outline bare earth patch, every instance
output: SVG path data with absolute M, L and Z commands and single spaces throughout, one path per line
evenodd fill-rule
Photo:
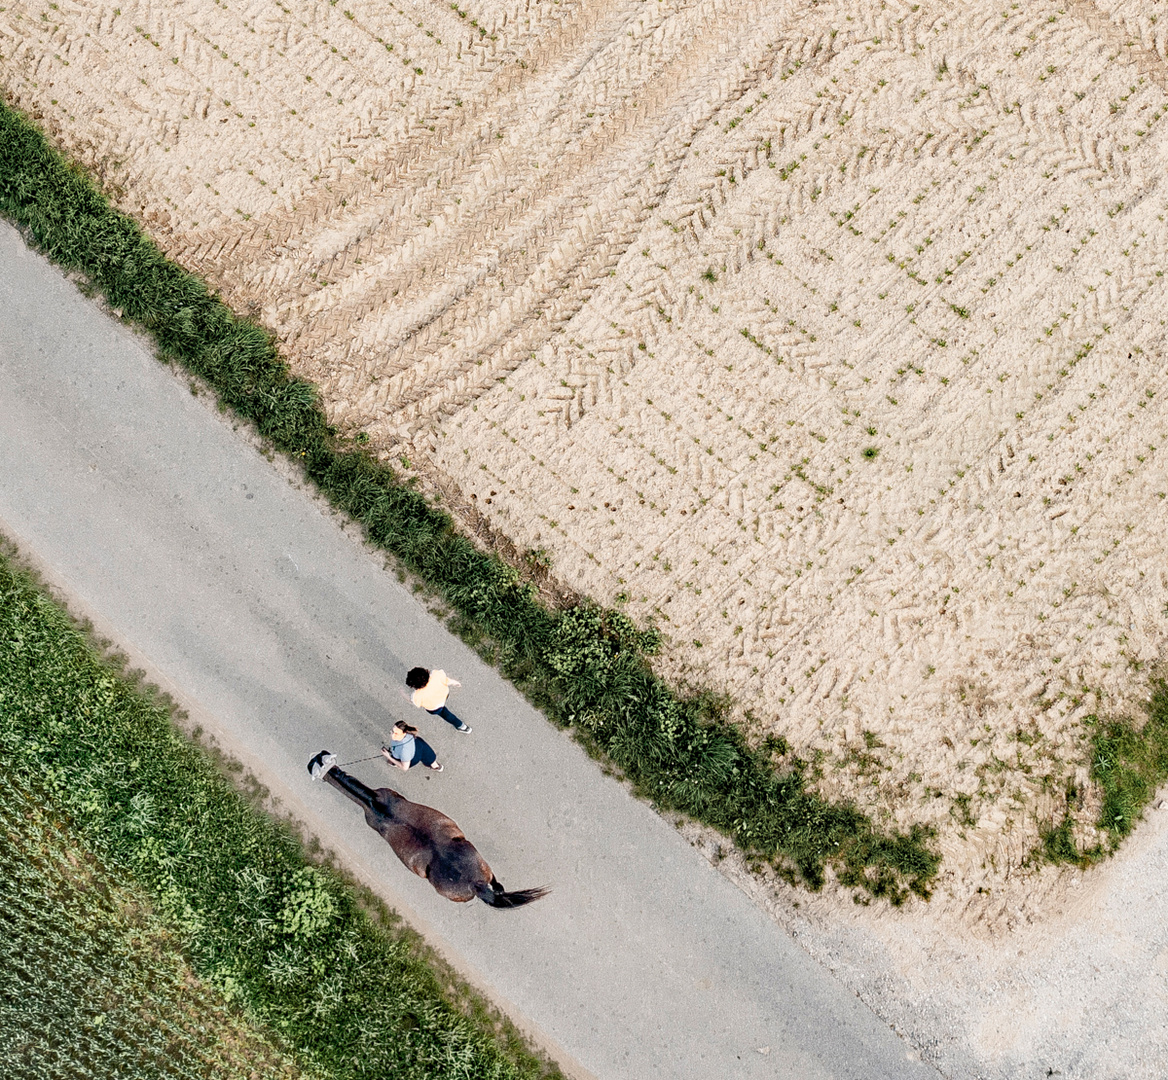
M 1012 886 L 1044 827 L 1063 818 L 1068 784 L 1084 786 L 1088 714 L 1130 710 L 1165 642 L 1168 420 L 1164 379 L 1168 34 L 1157 3 L 924 5 L 520 0 L 498 4 L 378 4 L 362 0 L 9 3 L 0 10 L 0 68 L 7 93 L 85 164 L 173 257 L 274 330 L 296 371 L 318 382 L 332 420 L 420 476 L 468 521 L 484 520 L 523 549 L 546 551 L 561 582 L 658 624 L 668 638 L 663 673 L 731 691 L 753 736 L 778 733 L 815 765 L 821 790 L 854 799 L 884 822 L 937 826 L 948 908 L 993 921 L 1005 916 L 966 900 Z M 1079 812 L 1079 839 L 1093 842 L 1091 800 Z

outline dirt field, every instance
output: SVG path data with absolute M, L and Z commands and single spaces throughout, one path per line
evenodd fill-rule
M 91 168 L 173 256 L 276 331 L 295 369 L 320 384 L 331 417 L 419 475 L 468 521 L 484 520 L 524 549 L 545 552 L 563 583 L 659 623 L 669 642 L 662 671 L 732 691 L 752 734 L 779 733 L 818 762 L 824 791 L 851 796 L 885 821 L 935 823 L 945 860 L 944 894 L 973 918 L 1005 918 L 1004 908 L 965 903 L 1014 879 L 1044 825 L 1062 817 L 1067 781 L 1084 781 L 1082 720 L 1095 709 L 1128 710 L 1165 641 L 1168 417 L 1164 365 L 1168 199 L 1159 180 L 1168 162 L 1168 4 L 784 4 L 637 0 L 387 5 L 351 0 L 7 3 L 0 11 L 0 76 L 9 95 Z

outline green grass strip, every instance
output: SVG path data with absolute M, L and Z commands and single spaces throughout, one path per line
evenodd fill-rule
M 1088 848 L 1079 848 L 1074 837 L 1074 821 L 1070 812 L 1071 805 L 1082 800 L 1082 793 L 1072 789 L 1068 791 L 1068 810 L 1059 824 L 1042 834 L 1042 853 L 1048 861 L 1090 865 L 1113 853 L 1134 828 L 1157 789 L 1168 780 L 1168 682 L 1163 677 L 1152 679 L 1146 718 L 1141 725 L 1128 719 L 1101 720 L 1093 714 L 1084 722 L 1094 729 L 1090 744 L 1090 775 L 1103 798 L 1096 826 L 1105 836 L 1100 842 Z
M 279 1038 L 308 1071 L 339 1080 L 406 1078 L 413 1080 L 517 1080 L 547 1075 L 543 1065 L 522 1052 L 505 1052 L 484 1024 L 474 1021 L 453 1005 L 434 971 L 420 958 L 413 935 L 369 917 L 359 895 L 330 870 L 311 864 L 293 832 L 251 806 L 200 748 L 177 733 L 167 706 L 104 663 L 66 614 L 0 553 L 0 767 L 49 802 L 103 862 L 131 876 L 146 892 L 198 975 Z M 15 899 L 6 892 L 0 907 L 8 913 Z
M 0 212 L 18 224 L 32 243 L 63 267 L 83 272 L 112 305 L 153 333 L 164 358 L 176 360 L 211 384 L 223 402 L 255 425 L 274 446 L 301 463 L 308 478 L 337 506 L 362 523 L 368 536 L 454 607 L 463 636 L 490 638 L 487 648 L 501 668 L 553 721 L 575 725 L 583 741 L 615 763 L 642 793 L 663 809 L 681 811 L 724 832 L 752 859 L 769 860 L 790 876 L 818 888 L 830 863 L 845 882 L 899 903 L 912 891 L 926 898 L 940 861 L 922 827 L 891 835 L 878 832 L 867 817 L 850 806 L 833 804 L 807 791 L 798 761 L 780 778 L 767 754 L 751 751 L 736 728 L 718 722 L 719 706 L 710 695 L 682 698 L 652 674 L 645 657 L 653 638 L 637 634 L 620 614 L 585 608 L 563 614 L 547 610 L 515 570 L 458 534 L 450 518 L 355 444 L 342 440 L 330 429 L 311 385 L 291 376 L 266 331 L 234 315 L 198 279 L 168 262 L 132 220 L 114 209 L 81 171 L 69 165 L 30 122 L 0 103 Z

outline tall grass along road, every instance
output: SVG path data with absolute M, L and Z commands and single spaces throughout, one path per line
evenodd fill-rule
M 28 789 L 7 772 L 0 779 L 0 890 L 0 1038 L 5 1048 L 5 1076 L 11 1080 L 102 1080 L 113 1075 L 192 1079 L 209 1073 L 227 1080 L 246 1080 L 261 1069 L 265 1077 L 298 1076 L 294 1062 L 233 1013 L 224 994 L 200 981 L 183 959 L 181 938 L 154 911 L 148 893 L 95 857 L 59 817 L 47 811 L 45 794 Z M 5 681 L 4 697 L 20 697 L 23 688 Z M 34 628 L 21 619 L 22 630 Z
M 649 809 L 612 781 L 467 646 L 447 632 L 382 565 L 383 556 L 352 542 L 319 503 L 298 490 L 125 329 L 102 315 L 6 226 L 0 229 L 0 387 L 0 522 L 104 628 L 134 651 L 299 819 L 515 1014 L 586 1071 L 602 1077 L 837 1076 L 898 1077 L 929 1074 L 900 1039 L 835 982 Z M 403 794 L 443 810 L 473 832 L 476 845 L 501 880 L 548 882 L 555 890 L 536 906 L 501 914 L 482 905 L 452 905 L 400 867 L 383 842 L 305 772 L 304 763 L 325 744 L 347 761 L 375 754 L 394 718 L 417 718 L 398 687 L 416 662 L 458 671 L 473 737 L 431 729 L 446 764 L 445 773 L 401 776 Z M 135 769 L 152 768 L 148 754 L 94 750 L 89 737 L 34 740 L 22 770 L 115 768 L 132 795 Z M 527 603 L 521 588 L 485 589 L 470 548 L 457 548 L 448 529 L 426 542 L 443 552 L 467 551 L 463 580 L 487 595 Z M 610 648 L 607 658 L 633 689 L 658 685 Z M 676 730 L 695 740 L 707 730 L 676 704 Z M 366 783 L 384 783 L 383 763 L 351 766 Z M 324 433 L 304 444 L 306 455 L 335 454 Z M 553 620 L 551 655 L 571 656 Z M 335 460 L 361 474 L 362 458 L 336 456 Z M 395 489 L 369 488 L 384 507 Z M 86 767 L 66 755 L 90 754 Z

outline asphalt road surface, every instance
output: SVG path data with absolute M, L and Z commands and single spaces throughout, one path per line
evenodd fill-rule
M 289 479 L 288 468 L 264 459 L 251 438 L 192 391 L 186 378 L 156 361 L 148 343 L 108 316 L 0 222 L 0 526 L 66 595 L 270 788 L 282 804 L 576 1075 L 611 1080 L 757 1078 L 892 1080 L 939 1074 L 643 804 L 634 799 L 444 627 L 321 502 Z M 456 819 L 508 889 L 551 885 L 551 896 L 517 912 L 446 901 L 405 870 L 348 799 L 307 777 L 306 761 L 327 747 L 343 762 L 375 754 L 399 716 L 416 724 L 446 765 L 441 775 L 417 768 L 404 776 L 373 760 L 349 769 L 372 786 L 392 786 Z M 405 671 L 416 664 L 442 668 L 462 682 L 449 703 L 475 730 L 468 736 L 413 708 L 401 693 Z

